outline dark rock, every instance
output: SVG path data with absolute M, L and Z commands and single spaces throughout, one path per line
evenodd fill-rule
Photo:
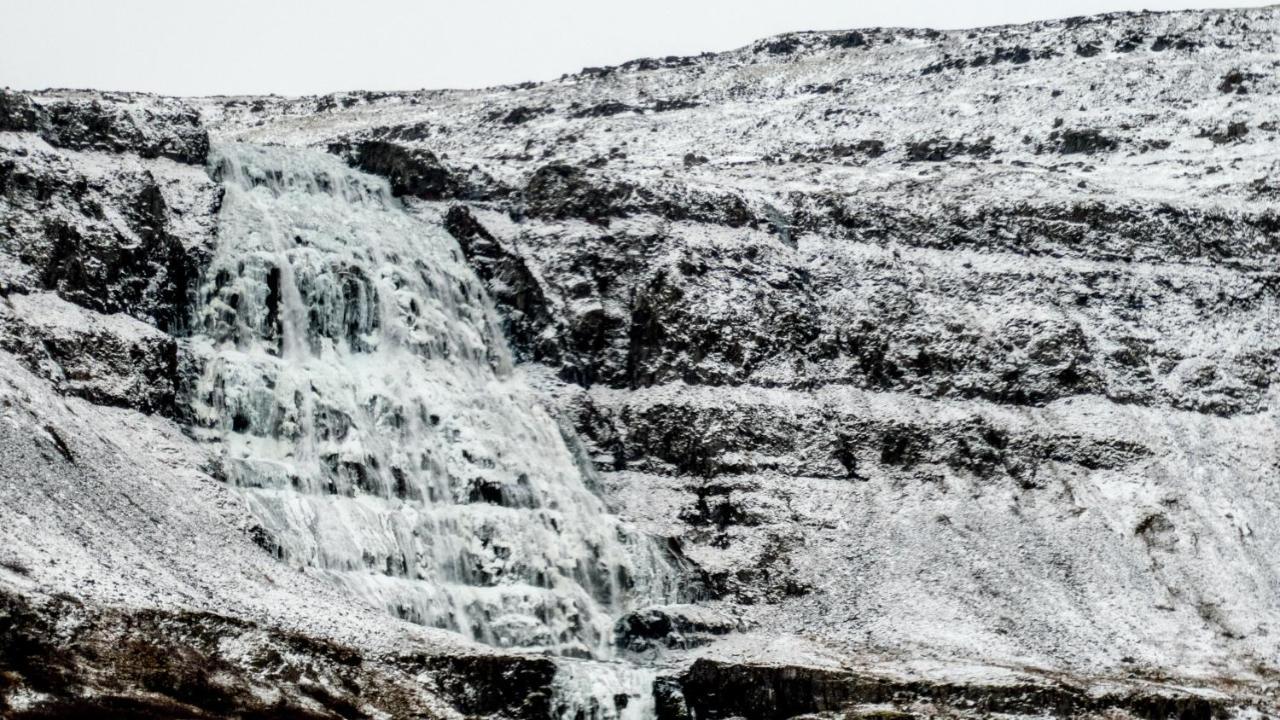
M 1175 528 L 1165 515 L 1161 513 L 1155 513 L 1145 517 L 1136 527 L 1134 532 L 1150 549 L 1171 550 L 1176 543 Z
M 878 158 L 886 154 L 885 143 L 879 140 L 862 140 L 852 143 L 838 143 L 828 146 L 815 148 L 807 151 L 794 153 L 791 157 L 791 162 L 820 162 L 843 161 Z
M 17 356 L 30 371 L 50 381 L 58 391 L 100 404 L 131 408 L 143 412 L 174 416 L 178 378 L 177 344 L 174 338 L 140 322 L 120 317 L 104 317 L 68 306 L 58 307 L 58 301 L 46 295 L 0 302 L 0 348 Z M 66 321 L 54 320 L 69 315 Z
M 689 704 L 684 695 L 678 678 L 665 676 L 655 679 L 654 686 L 655 711 L 657 720 L 692 720 L 693 716 L 690 711 Z
M 620 618 L 614 626 L 617 645 L 637 653 L 648 651 L 656 647 L 675 648 L 694 648 L 714 642 L 715 637 L 725 635 L 738 630 L 738 623 L 728 618 L 712 616 L 703 609 L 675 606 L 645 608 L 629 613 Z
M 433 127 L 430 122 L 423 121 L 387 127 L 376 128 L 370 131 L 370 135 L 375 138 L 391 141 L 397 140 L 411 142 L 427 140 L 432 136 Z
M 1058 137 L 1057 151 L 1062 154 L 1069 154 L 1084 153 L 1089 154 L 1114 150 L 1118 147 L 1119 143 L 1115 138 L 1104 135 L 1098 130 L 1090 128 L 1070 129 L 1062 131 Z
M 667 56 L 660 58 L 642 58 L 625 62 L 619 68 L 623 70 L 647 71 L 668 68 L 674 68 L 689 67 L 714 56 L 714 53 L 705 52 L 695 56 Z
M 1225 93 L 1234 93 L 1243 94 L 1247 93 L 1246 81 L 1258 79 L 1259 76 L 1253 73 L 1247 73 L 1238 69 L 1234 69 L 1224 75 L 1218 87 L 1219 91 Z
M 538 169 L 529 180 L 524 193 L 526 212 L 531 216 L 555 219 L 578 218 L 606 226 L 611 217 L 621 217 L 630 213 L 626 203 L 633 195 L 634 187 L 628 184 L 597 180 L 581 169 L 563 164 L 551 164 Z
M 907 146 L 907 159 L 911 161 L 924 161 L 937 162 L 944 161 L 956 154 L 955 144 L 948 140 L 930 140 L 911 143 Z
M 1029 49 L 1022 47 L 1016 47 L 1007 49 L 1001 48 L 997 50 L 993 57 L 993 62 L 1009 62 L 1015 64 L 1024 64 L 1030 62 L 1032 58 L 1032 54 Z
M 76 150 L 90 150 L 136 154 L 144 158 L 166 157 L 184 163 L 200 165 L 207 161 L 209 146 L 208 132 L 201 123 L 198 111 L 174 100 L 143 111 L 131 109 L 124 105 L 104 102 L 97 98 L 83 100 L 70 98 L 50 97 L 35 101 L 32 97 L 0 89 L 0 130 L 35 132 L 52 146 Z
M 726 261 L 712 272 L 697 274 L 696 267 L 664 269 L 654 273 L 634 288 L 627 342 L 626 376 L 609 375 L 636 388 L 678 379 L 693 383 L 736 383 L 749 376 L 759 364 L 788 348 L 802 347 L 817 335 L 814 317 L 806 305 L 807 281 L 802 273 L 782 267 L 777 287 L 764 287 L 755 292 L 734 293 L 733 308 L 715 322 L 709 322 L 701 313 L 705 298 L 734 287 L 735 263 Z M 735 253 L 739 258 L 776 252 L 749 245 Z
M 738 493 L 731 487 L 711 483 L 698 486 L 694 491 L 697 500 L 693 505 L 682 510 L 678 518 L 684 522 L 695 527 L 708 526 L 722 532 L 730 526 L 758 526 L 764 523 L 765 518 L 754 512 Z M 705 477 L 712 477 L 731 468 L 715 464 L 722 448 L 704 444 L 703 449 L 707 456 L 703 463 L 710 466 L 710 470 L 702 473 Z
M 468 261 L 489 288 L 491 296 L 503 311 L 504 329 L 519 358 L 553 363 L 561 360 L 562 352 L 557 332 L 547 332 L 558 327 L 544 289 L 521 255 L 510 250 L 487 230 L 464 205 L 456 205 L 446 214 L 445 227 L 458 241 Z
M 832 47 L 846 49 L 867 46 L 867 40 L 863 33 L 856 31 L 851 31 L 832 35 L 828 39 L 828 44 Z
M 1237 122 L 1229 122 L 1225 130 L 1216 128 L 1212 131 L 1208 130 L 1201 130 L 1198 136 L 1210 139 L 1214 144 L 1224 144 L 1242 140 L 1249 132 L 1248 124 L 1242 120 Z
M 490 117 L 491 120 L 498 119 L 504 124 L 509 125 L 519 125 L 524 124 L 545 114 L 550 114 L 554 112 L 551 108 L 541 107 L 533 107 L 519 106 L 504 114 L 500 112 Z
M 691 190 L 677 185 L 659 190 L 644 188 L 636 189 L 631 209 L 632 213 L 649 213 L 674 221 L 687 221 L 723 225 L 731 228 L 756 227 L 762 222 L 754 211 L 739 194 L 728 192 L 714 192 L 703 190 Z
M 30 269 L 33 289 L 51 289 L 66 300 L 103 313 L 124 312 L 171 332 L 181 332 L 187 321 L 195 283 L 208 257 L 210 238 L 183 238 L 171 232 L 170 221 L 176 211 L 170 208 L 156 178 L 149 172 L 126 171 L 107 189 L 62 165 L 42 164 L 42 156 L 4 158 L 0 150 L 0 192 L 13 208 L 21 208 L 23 215 L 10 215 L 15 222 L 24 216 L 39 224 L 39 234 L 33 234 L 29 225 L 20 229 L 0 219 L 0 253 L 9 252 Z M 102 213 L 102 204 L 111 203 L 126 225 L 112 222 Z M 206 211 L 211 217 L 221 196 L 211 193 Z
M 38 132 L 43 124 L 47 119 L 44 112 L 34 104 L 29 96 L 7 90 L 0 90 L 0 131 L 21 132 Z
M 1158 36 L 1152 45 L 1152 50 L 1158 52 L 1162 52 L 1170 48 L 1178 50 L 1187 50 L 1194 51 L 1202 45 L 1196 40 L 1179 35 L 1170 35 L 1166 34 Z
M 672 99 L 661 99 L 656 101 L 649 109 L 654 112 L 665 112 L 682 110 L 695 108 L 701 106 L 701 103 L 695 100 L 687 98 L 676 98 Z
M 1115 49 L 1117 52 L 1126 53 L 1132 52 L 1143 46 L 1145 39 L 1143 35 L 1135 33 L 1129 33 L 1116 42 Z
M 616 102 L 606 102 L 573 112 L 569 116 L 576 119 L 608 117 L 625 113 L 630 113 L 639 112 L 639 108 L 624 103 Z
M 400 196 L 407 195 L 427 200 L 436 200 L 457 197 L 461 186 L 431 152 L 384 141 L 366 141 L 350 145 L 331 144 L 328 151 L 344 156 L 351 165 L 367 172 L 385 177 L 390 181 L 393 194 Z
M 800 92 L 804 93 L 824 95 L 837 92 L 841 89 L 841 84 L 831 83 L 824 83 L 816 85 L 809 84 L 800 87 Z
M 990 55 L 982 54 L 965 58 L 960 58 L 945 56 L 943 60 L 925 67 L 921 73 L 925 75 L 933 74 L 946 70 L 960 70 L 966 68 L 976 68 L 1004 63 L 1022 65 L 1030 62 L 1034 59 L 1046 59 L 1057 56 L 1058 52 L 1051 48 L 1045 48 L 1034 52 L 1028 48 L 1016 46 L 1010 48 L 998 47 Z
M 856 152 L 860 152 L 872 158 L 879 157 L 885 153 L 885 142 L 878 140 L 863 140 L 858 142 L 852 147 Z
M 1229 713 L 1232 703 L 1185 693 L 1153 691 L 1149 689 L 1117 690 L 1095 695 L 1051 678 L 998 685 L 947 683 L 901 680 L 860 674 L 842 670 L 782 665 L 738 665 L 700 658 L 680 676 L 661 679 L 663 702 L 659 704 L 659 720 L 690 717 L 720 719 L 737 717 L 753 720 L 795 717 L 815 713 L 851 712 L 851 717 L 864 717 L 855 710 L 860 705 L 889 705 L 901 710 L 911 711 L 917 704 L 930 709 L 930 713 L 1027 714 L 1049 713 L 1063 718 L 1118 711 L 1145 718 L 1178 718 L 1182 720 L 1208 720 Z
M 953 140 L 946 138 L 935 138 L 933 139 L 909 143 L 906 147 L 907 160 L 914 162 L 924 161 L 933 162 L 942 162 L 961 155 L 968 155 L 985 158 L 992 154 L 992 137 L 969 143 L 959 140 Z
M 548 658 L 495 655 L 477 655 L 471 656 L 401 657 L 399 663 L 409 669 L 426 668 L 434 673 L 434 689 L 449 700 L 457 711 L 469 716 L 485 716 L 508 717 L 514 720 L 540 720 L 551 717 L 551 688 L 556 670 L 555 663 Z
M 758 47 L 756 52 L 765 52 L 772 55 L 789 55 L 793 53 L 801 47 L 799 39 L 793 36 L 784 36 L 765 42 Z
M 609 77 L 620 71 L 650 71 L 668 68 L 677 68 L 693 66 L 706 59 L 713 57 L 715 53 L 705 52 L 696 56 L 667 56 L 660 58 L 639 58 L 625 62 L 618 66 L 604 67 L 586 67 L 576 75 L 584 78 L 599 79 Z
M 365 717 L 364 707 L 395 717 L 419 717 L 434 714 L 433 699 L 423 694 L 417 672 L 369 660 L 348 648 L 212 614 L 141 609 L 91 609 L 73 600 L 0 594 L 0 715 L 16 719 L 113 717 L 213 719 L 231 717 L 308 720 L 337 717 Z M 485 673 L 461 659 L 439 662 L 435 683 L 449 686 L 448 674 L 474 672 L 468 682 L 491 698 L 486 705 L 502 709 L 519 718 L 545 717 L 536 701 L 524 699 L 537 696 L 536 683 L 550 680 L 551 673 Z M 5 698 L 24 693 L 36 699 L 22 709 L 5 706 Z M 270 686 L 274 698 L 264 701 L 260 688 Z M 61 633 L 58 628 L 74 625 L 76 633 Z M 527 677 L 531 682 L 519 687 L 511 681 Z M 550 662 L 529 659 L 527 665 Z M 454 686 L 469 680 L 453 679 Z M 520 702 L 510 697 L 521 692 Z
M 803 231 L 843 232 L 851 238 L 882 243 L 893 236 L 914 246 L 941 249 L 992 247 L 1020 254 L 1084 257 L 1102 260 L 1132 260 L 1148 252 L 1179 258 L 1211 258 L 1238 266 L 1263 261 L 1280 246 L 1270 233 L 1280 228 L 1280 217 L 1267 210 L 1243 213 L 1193 210 L 1164 205 L 1116 204 L 1097 201 L 1067 203 L 995 205 L 967 210 L 956 208 L 942 210 L 930 224 L 917 222 L 910 213 L 887 203 L 851 204 L 822 194 L 796 197 L 797 209 L 792 219 Z
M 430 151 L 399 143 L 381 140 L 330 143 L 328 151 L 342 157 L 352 166 L 366 172 L 387 178 L 395 196 L 408 196 L 431 201 L 450 199 L 477 201 L 488 201 L 504 197 L 511 191 L 477 168 L 462 172 L 447 166 Z M 382 129 L 384 136 L 410 139 L 418 137 L 411 126 Z

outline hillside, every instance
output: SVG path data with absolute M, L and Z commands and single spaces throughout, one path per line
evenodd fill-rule
M 46 649 L 0 657 L 1 699 L 20 718 L 54 702 L 182 703 L 213 715 L 286 707 L 318 716 L 391 715 L 790 717 L 816 711 L 1171 716 L 1276 713 L 1280 646 L 1279 506 L 1280 250 L 1280 8 L 1123 14 L 966 31 L 876 29 L 779 35 L 727 53 L 648 59 L 490 90 L 185 99 L 76 90 L 0 95 L 0 433 L 0 587 L 8 604 L 0 637 L 90 614 L 105 632 L 139 613 L 179 614 L 146 642 L 186 644 L 172 629 L 230 622 L 254 629 L 258 651 L 296 636 L 317 644 L 267 662 L 213 643 L 226 666 L 187 698 L 138 682 L 135 669 L 68 659 L 65 672 L 85 689 L 63 696 L 29 669 Z M 300 679 L 284 667 L 320 647 L 362 659 Z M 493 673 L 518 676 L 516 696 L 485 705 Z M 603 668 L 540 655 L 594 656 Z

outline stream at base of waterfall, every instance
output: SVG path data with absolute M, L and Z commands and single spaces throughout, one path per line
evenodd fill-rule
M 653 544 L 614 517 L 584 481 L 590 469 L 579 465 L 558 425 L 514 366 L 487 295 L 450 234 L 406 211 L 385 180 L 350 169 L 337 158 L 317 150 L 221 144 L 212 152 L 211 171 L 225 188 L 217 248 L 198 290 L 190 344 L 202 370 L 190 397 L 197 436 L 219 448 L 220 474 L 244 496 L 256 520 L 255 538 L 283 562 L 320 574 L 362 600 L 408 621 L 456 631 L 479 643 L 598 660 L 560 665 L 557 706 L 569 717 L 632 720 L 652 716 L 651 670 L 611 661 L 614 620 L 635 606 L 671 600 L 677 575 Z

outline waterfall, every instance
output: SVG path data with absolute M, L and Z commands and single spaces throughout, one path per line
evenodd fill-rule
M 365 601 L 412 622 L 454 630 L 482 643 L 581 657 L 608 656 L 614 619 L 634 602 L 659 599 L 673 589 L 673 575 L 649 543 L 608 513 L 602 501 L 590 491 L 559 429 L 511 361 L 486 294 L 449 234 L 407 212 L 383 179 L 357 172 L 320 151 L 227 144 L 214 147 L 210 170 L 225 187 L 216 252 L 199 288 L 191 343 L 203 367 L 191 398 L 198 438 L 219 448 L 222 474 L 245 498 L 261 529 L 261 541 L 283 561 L 321 575 Z

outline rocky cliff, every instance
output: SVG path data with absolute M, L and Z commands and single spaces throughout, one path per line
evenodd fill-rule
M 623 654 L 659 666 L 652 712 L 670 718 L 979 714 L 1184 717 L 1276 712 L 1280 622 L 1278 373 L 1280 369 L 1278 9 L 1114 15 L 969 31 L 883 29 L 782 35 L 727 53 L 639 60 L 540 83 L 486 90 L 187 100 L 77 92 L 5 93 L 0 101 L 0 362 L 5 384 L 0 581 L 11 599 L 1 627 L 62 658 L 70 681 L 34 680 L 33 661 L 2 658 L 9 711 L 36 715 L 54 702 L 182 703 L 213 715 L 254 711 L 247 688 L 289 676 L 264 706 L 329 716 L 555 712 L 553 671 L 526 656 L 502 656 L 367 610 L 357 599 L 264 553 L 252 515 L 214 469 L 217 452 L 191 438 L 193 384 L 201 362 L 189 339 L 196 291 L 217 246 L 222 188 L 204 167 L 210 140 L 320 149 L 385 182 L 417 222 L 447 231 L 493 301 L 520 369 L 594 466 L 591 481 L 617 515 L 660 540 L 683 576 L 682 604 L 637 609 L 616 624 Z M 68 623 L 90 623 L 89 645 L 123 623 L 155 644 L 219 654 L 225 669 L 187 698 L 146 685 L 111 655 L 47 640 Z M 268 664 L 225 649 L 238 641 L 185 641 L 196 626 L 202 638 L 257 636 L 255 648 L 312 642 Z M 534 700 L 469 707 L 467 697 L 506 673 Z M 289 672 L 295 658 L 345 652 L 348 660 Z M 621 705 L 586 710 L 600 718 L 626 716 Z

